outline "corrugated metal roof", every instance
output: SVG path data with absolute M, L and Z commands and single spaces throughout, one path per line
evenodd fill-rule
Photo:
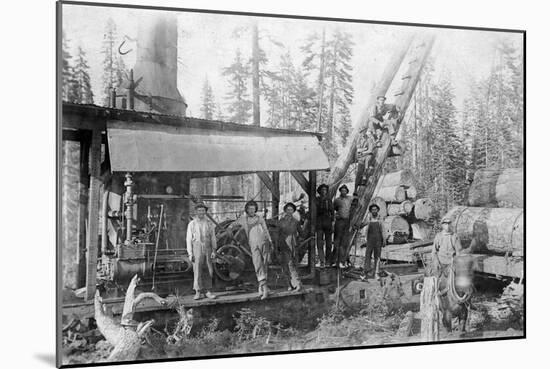
M 329 168 L 329 162 L 315 135 L 297 135 L 272 133 L 260 134 L 255 132 L 233 131 L 229 130 L 219 131 L 186 127 L 178 127 L 145 123 L 132 123 L 131 127 L 127 122 L 110 121 L 106 124 L 112 172 L 149 172 L 235 172 L 324 170 Z

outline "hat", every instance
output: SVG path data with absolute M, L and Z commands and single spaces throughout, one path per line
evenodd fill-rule
M 256 211 L 258 210 L 258 204 L 253 200 L 249 200 L 251 201 L 246 202 L 245 206 L 245 210 L 250 206 L 254 206 Z
M 290 203 L 285 204 L 283 208 L 284 211 L 286 211 L 287 207 L 290 207 L 294 210 L 292 211 L 296 211 L 296 205 L 294 203 L 288 202 Z
M 342 191 L 344 188 L 349 194 L 349 189 L 345 184 L 343 185 L 339 188 L 339 191 Z
M 322 184 L 318 186 L 316 191 L 320 194 L 321 193 L 321 189 L 324 188 L 328 189 L 326 190 L 329 191 L 329 187 L 328 185 L 323 183 L 324 184 Z
M 386 100 L 386 97 L 382 95 L 378 95 L 380 96 L 377 96 L 377 101 L 378 99 L 382 99 Z
M 447 223 L 451 223 L 451 219 L 449 217 L 445 216 L 441 221 L 441 224 Z
M 372 211 L 372 208 L 375 207 L 379 210 L 377 211 L 380 211 L 380 207 L 377 204 L 373 203 L 374 204 L 370 204 L 368 208 L 369 212 Z
M 200 209 L 198 208 L 203 208 L 207 211 L 208 211 L 208 207 L 202 202 L 199 202 L 195 204 L 195 210 Z

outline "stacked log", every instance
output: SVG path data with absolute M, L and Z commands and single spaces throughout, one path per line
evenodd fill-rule
M 383 218 L 384 218 L 388 215 L 387 210 L 387 206 L 386 202 L 383 198 L 379 197 L 374 197 L 370 202 L 370 204 L 375 204 L 380 208 L 379 215 Z
M 470 252 L 475 253 L 498 253 L 502 254 L 507 253 L 521 254 L 523 250 L 523 209 L 517 208 L 487 208 L 458 206 L 450 210 L 446 216 L 450 218 L 452 227 L 457 234 L 461 242 L 463 248 L 469 248 Z
M 413 202 L 409 200 L 405 200 L 405 201 L 396 204 L 394 203 L 387 204 L 387 215 L 394 216 L 394 215 L 407 216 L 412 212 L 414 206 Z
M 412 238 L 416 240 L 422 240 L 433 239 L 435 235 L 434 232 L 434 226 L 424 221 L 419 220 L 411 224 Z
M 386 239 L 388 243 L 405 243 L 409 237 L 410 233 L 408 221 L 404 218 L 400 216 L 387 216 L 384 221 L 384 230 L 386 234 Z
M 382 197 L 386 202 L 397 203 L 401 203 L 407 199 L 407 195 L 406 190 L 404 186 L 397 185 L 397 186 L 382 187 L 375 193 L 376 197 Z
M 419 220 L 426 221 L 432 219 L 435 213 L 435 208 L 434 204 L 432 200 L 428 198 L 422 198 L 415 201 L 414 206 L 414 218 Z
M 468 196 L 468 206 L 488 207 L 523 208 L 524 204 L 523 191 L 523 168 L 510 168 L 508 169 L 495 170 L 487 169 L 481 169 L 475 172 L 473 181 L 469 189 Z

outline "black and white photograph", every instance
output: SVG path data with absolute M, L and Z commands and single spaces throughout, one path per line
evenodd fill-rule
M 368 13 L 353 19 L 321 18 L 306 14 L 258 14 L 207 10 L 97 4 L 57 2 L 57 186 L 57 365 L 71 367 L 107 364 L 326 351 L 356 348 L 386 350 L 393 346 L 467 342 L 525 338 L 525 116 L 525 30 L 413 24 L 368 20 Z

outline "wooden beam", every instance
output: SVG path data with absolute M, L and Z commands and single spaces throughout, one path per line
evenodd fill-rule
M 274 218 L 278 215 L 279 211 L 280 193 L 280 173 L 278 172 L 273 172 L 272 175 L 273 188 L 275 192 L 272 192 L 271 198 L 272 200 L 272 205 L 271 203 L 272 211 L 272 218 Z
M 89 191 L 88 214 L 88 227 L 86 237 L 86 248 L 87 254 L 86 267 L 86 299 L 90 300 L 94 298 L 96 288 L 97 274 L 98 243 L 99 235 L 99 206 L 101 175 L 100 171 L 101 163 L 101 130 L 93 130 L 90 149 L 90 182 Z
M 275 186 L 274 182 L 266 172 L 256 172 L 256 174 L 266 186 L 272 194 L 278 194 L 279 192 L 279 185 Z
M 307 179 L 302 172 L 292 171 L 291 170 L 291 174 L 298 183 L 306 193 L 309 193 L 310 189 L 308 180 Z
M 78 246 L 77 261 L 78 265 L 77 272 L 77 283 L 79 287 L 86 287 L 86 228 L 88 212 L 89 186 L 90 183 L 89 172 L 90 136 L 86 136 L 80 143 L 79 188 L 79 204 L 77 228 L 78 240 Z
M 316 206 L 316 198 L 315 196 L 317 184 L 317 178 L 316 171 L 310 171 L 309 174 L 308 188 L 306 192 L 308 195 L 308 200 L 310 220 L 310 234 L 315 235 L 316 223 L 317 219 L 316 218 L 317 211 Z M 316 247 L 315 246 L 315 237 L 310 242 L 308 256 L 308 262 L 309 266 L 313 269 L 315 265 L 315 260 L 314 256 Z

